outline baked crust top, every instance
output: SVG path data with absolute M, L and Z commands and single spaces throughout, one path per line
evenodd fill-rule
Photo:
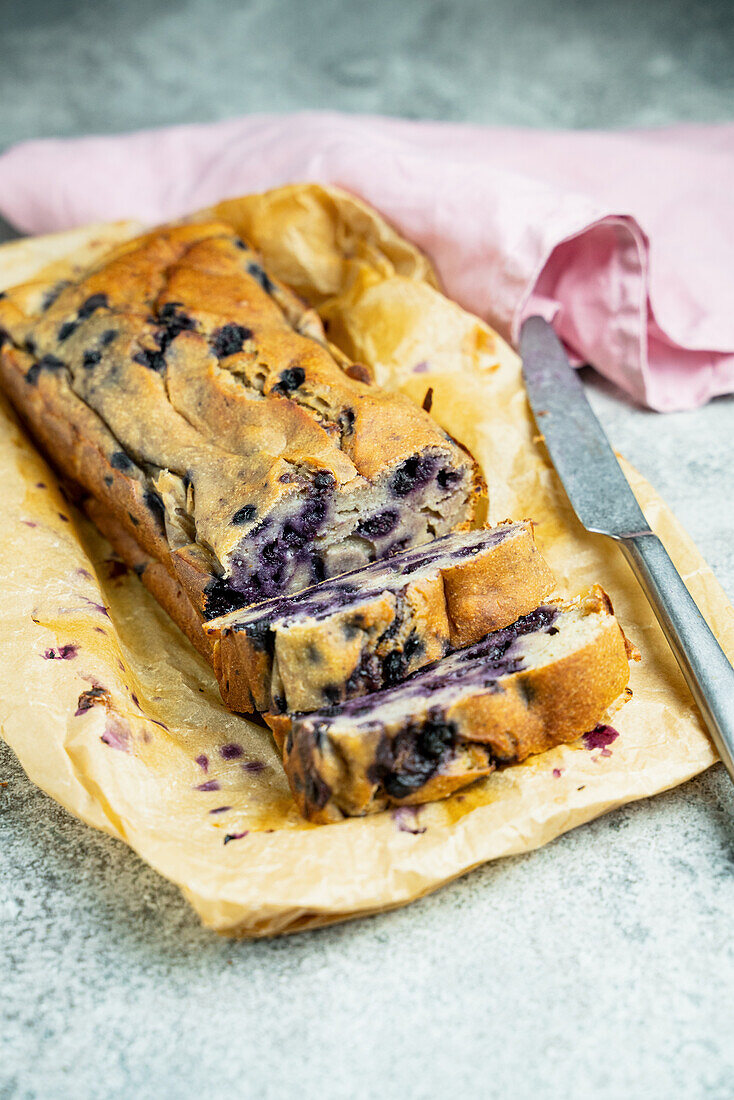
M 318 315 L 264 270 L 258 256 L 226 224 L 213 223 L 167 226 L 121 245 L 76 281 L 52 285 L 37 282 L 12 289 L 0 299 L 0 328 L 4 334 L 3 373 L 21 372 L 26 388 L 37 389 L 40 402 L 16 385 L 11 394 L 55 459 L 54 447 L 44 436 L 41 405 L 63 415 L 117 473 L 139 482 L 154 518 L 165 521 L 166 540 L 173 551 L 194 547 L 185 557 L 195 570 L 228 576 L 240 565 L 242 540 L 267 518 L 300 510 L 302 528 L 314 535 L 327 516 L 326 497 L 336 502 L 331 510 L 369 514 L 375 507 L 368 490 L 378 484 L 402 500 L 433 478 L 446 498 L 448 529 L 471 518 L 477 486 L 473 461 L 409 398 L 372 387 L 367 369 L 350 363 L 328 340 Z M 378 558 L 398 547 L 377 543 L 369 554 Z M 125 524 L 130 509 L 118 511 Z

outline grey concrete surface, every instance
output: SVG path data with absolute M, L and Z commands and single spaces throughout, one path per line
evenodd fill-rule
M 229 943 L 204 932 L 178 893 L 123 846 L 80 825 L 29 784 L 7 748 L 0 748 L 0 1100 L 109 1098 L 344 1097 L 661 1098 L 734 1098 L 734 790 L 720 767 L 668 795 L 620 810 L 530 855 L 486 867 L 408 909 L 273 943 Z M 614 126 L 734 118 L 734 4 L 718 3 L 551 0 L 373 0 L 363 3 L 332 0 L 96 1 L 2 3 L 3 60 L 0 66 L 0 147 L 18 139 L 224 117 L 239 111 L 320 107 L 500 123 L 562 126 Z M 720 399 L 701 411 L 662 417 L 636 409 L 586 370 L 590 393 L 616 446 L 655 484 L 696 539 L 730 594 L 734 597 L 734 399 Z
M 224 117 L 243 111 L 276 111 L 311 107 L 482 122 L 571 127 L 652 125 L 674 120 L 726 120 L 734 110 L 732 59 L 734 8 L 730 0 L 361 0 L 71 0 L 3 0 L 0 136 L 7 142 L 29 136 L 101 131 Z

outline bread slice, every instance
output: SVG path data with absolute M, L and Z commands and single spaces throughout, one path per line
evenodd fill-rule
M 233 710 L 280 713 L 316 710 L 393 684 L 451 650 L 477 641 L 488 632 L 508 625 L 538 606 L 553 590 L 554 578 L 534 542 L 532 525 L 527 521 L 453 534 L 321 583 L 292 596 L 264 602 L 205 623 L 205 630 L 213 642 L 215 668 L 225 703 Z
M 268 719 L 277 739 L 284 742 L 284 766 L 300 813 L 315 822 L 325 823 L 401 805 L 438 799 L 503 765 L 513 764 L 562 742 L 568 742 L 596 726 L 629 682 L 629 649 L 605 592 L 597 586 L 570 604 L 545 604 L 506 628 L 419 671 L 401 684 L 331 709 L 299 716 L 273 716 Z
M 0 294 L 0 381 L 37 441 L 62 473 L 94 496 L 145 552 L 174 573 L 200 617 L 210 617 L 302 587 L 444 534 L 471 521 L 480 484 L 474 461 L 405 395 L 384 393 L 370 384 L 367 369 L 351 363 L 328 343 L 318 317 L 264 269 L 257 255 L 224 224 L 166 226 L 116 248 L 96 267 L 63 284 L 40 280 Z

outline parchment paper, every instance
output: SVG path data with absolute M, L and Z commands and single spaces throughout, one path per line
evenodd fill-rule
M 439 294 L 428 262 L 361 204 L 338 192 L 305 185 L 225 203 L 217 211 L 253 240 L 275 272 L 320 308 L 332 339 L 359 361 L 371 363 L 381 384 L 403 389 L 418 401 L 433 387 L 433 415 L 478 458 L 490 487 L 489 519 L 534 518 L 537 538 L 567 595 L 598 579 L 611 594 L 619 618 L 644 657 L 632 670 L 633 698 L 612 719 L 619 736 L 612 744 L 590 748 L 580 740 L 497 774 L 440 803 L 326 826 L 310 826 L 296 814 L 269 732 L 224 709 L 210 669 L 93 529 L 63 498 L 53 475 L 25 437 L 4 401 L 0 410 L 0 479 L 3 523 L 0 532 L 0 720 L 2 732 L 33 782 L 86 822 L 124 840 L 161 873 L 179 885 L 206 925 L 220 932 L 256 937 L 306 928 L 407 903 L 486 860 L 531 849 L 615 806 L 677 785 L 710 765 L 716 758 L 685 685 L 645 600 L 613 543 L 585 533 L 575 520 L 530 418 L 516 356 L 490 329 Z M 625 466 L 643 508 L 729 655 L 734 654 L 734 612 L 699 552 L 649 485 Z M 29 278 L 51 262 L 61 275 L 76 261 L 85 262 L 109 244 L 136 234 L 141 226 L 125 223 L 11 243 L 0 248 L 0 288 Z

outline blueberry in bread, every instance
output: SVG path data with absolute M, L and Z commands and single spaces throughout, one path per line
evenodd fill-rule
M 267 720 L 284 746 L 284 764 L 295 800 L 302 814 L 312 821 L 326 823 L 391 807 L 438 799 L 503 765 L 513 764 L 562 742 L 568 742 L 597 725 L 628 682 L 630 650 L 604 591 L 596 585 L 589 593 L 568 604 L 544 604 L 506 628 L 413 674 L 401 684 L 320 712 L 290 716 L 272 716 Z
M 490 631 L 504 627 L 536 608 L 554 589 L 553 575 L 536 547 L 531 523 L 506 523 L 496 527 L 455 533 L 321 583 L 293 595 L 273 599 L 207 622 L 204 627 L 214 646 L 214 664 L 224 700 L 232 710 L 278 713 L 315 710 L 391 685 L 451 650 L 477 641 Z
M 9 290 L 0 302 L 0 374 L 5 390 L 39 443 L 63 474 L 83 486 L 147 554 L 176 578 L 199 617 L 206 618 L 292 591 L 457 529 L 471 520 L 480 486 L 474 461 L 407 397 L 383 392 L 362 380 L 367 375 L 329 344 L 317 315 L 264 269 L 257 255 L 226 226 L 214 223 L 164 227 L 115 249 L 100 265 L 63 284 L 37 282 Z

